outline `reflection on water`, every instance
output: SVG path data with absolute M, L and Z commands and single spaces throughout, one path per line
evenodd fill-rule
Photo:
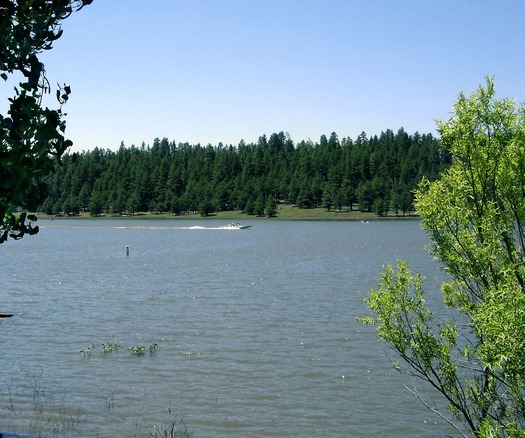
M 229 232 L 216 230 L 223 224 L 207 220 L 204 226 L 215 230 L 195 230 L 203 221 L 97 220 L 58 220 L 43 224 L 39 235 L 0 246 L 3 269 L 0 278 L 1 311 L 14 311 L 15 317 L 1 321 L 0 429 L 37 436 L 40 429 L 50 436 L 145 436 L 182 418 L 195 437 L 353 436 L 429 437 L 450 431 L 404 389 L 405 380 L 390 369 L 387 350 L 377 340 L 373 327 L 360 325 L 354 318 L 367 312 L 361 297 L 376 285 L 381 265 L 403 258 L 435 279 L 440 273 L 423 248 L 427 241 L 417 222 L 299 222 L 254 220 L 252 229 Z M 101 343 L 119 346 L 101 353 Z M 133 354 L 132 347 L 144 347 L 144 354 Z M 150 355 L 148 347 L 155 344 L 159 347 Z

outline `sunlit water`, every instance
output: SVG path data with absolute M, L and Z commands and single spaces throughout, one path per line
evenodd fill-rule
M 411 383 L 390 368 L 391 353 L 378 340 L 373 327 L 356 322 L 355 317 L 368 313 L 362 297 L 377 283 L 381 266 L 401 258 L 435 279 L 440 272 L 423 247 L 429 242 L 416 221 L 316 222 L 253 220 L 248 230 L 219 230 L 220 221 L 96 220 L 43 221 L 39 235 L 1 245 L 0 312 L 14 312 L 15 317 L 0 320 L 0 431 L 30 436 L 149 436 L 181 418 L 194 437 L 434 437 L 451 431 L 402 386 Z M 100 344 L 116 341 L 123 348 L 101 354 Z M 130 347 L 145 346 L 145 355 L 132 354 Z M 437 283 L 430 281 L 429 288 L 435 291 Z M 147 350 L 157 343 L 154 354 Z

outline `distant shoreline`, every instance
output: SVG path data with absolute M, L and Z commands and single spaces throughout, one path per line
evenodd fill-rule
M 172 220 L 223 220 L 239 222 L 245 222 L 251 220 L 286 220 L 309 221 L 366 221 L 389 220 L 420 220 L 419 216 L 414 214 L 406 216 L 391 214 L 384 216 L 378 216 L 374 213 L 362 212 L 358 210 L 346 211 L 327 211 L 323 208 L 301 209 L 287 205 L 280 205 L 276 216 L 272 218 L 267 218 L 263 216 L 248 215 L 237 211 L 227 211 L 215 213 L 204 217 L 199 213 L 178 215 L 174 215 L 170 213 L 139 213 L 132 215 L 109 215 L 91 216 L 89 212 L 84 212 L 79 215 L 65 216 L 48 215 L 40 213 L 35 213 L 39 220 L 66 219 L 128 219 L 132 220 L 143 219 Z

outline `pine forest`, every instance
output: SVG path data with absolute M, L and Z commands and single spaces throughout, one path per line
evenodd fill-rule
M 222 211 L 238 211 L 249 215 L 276 217 L 278 204 L 290 204 L 302 209 L 321 207 L 328 210 L 357 210 L 383 216 L 389 215 L 404 216 L 413 214 L 413 198 L 412 191 L 423 177 L 433 181 L 451 163 L 448 154 L 440 149 L 438 139 L 430 134 L 407 134 L 402 127 L 395 134 L 391 129 L 369 138 L 363 131 L 355 140 L 348 138 L 339 139 L 335 132 L 328 138 L 323 135 L 316 144 L 310 140 L 294 144 L 289 135 L 282 132 L 260 136 L 257 143 L 240 142 L 237 146 L 219 144 L 205 146 L 171 142 L 167 139 L 154 139 L 152 146 L 126 147 L 123 143 L 117 151 L 98 149 L 65 155 L 58 170 L 48 181 L 49 196 L 37 210 L 48 215 L 76 215 L 88 211 L 92 216 L 107 215 L 134 215 L 140 212 L 179 215 L 199 213 L 203 217 Z

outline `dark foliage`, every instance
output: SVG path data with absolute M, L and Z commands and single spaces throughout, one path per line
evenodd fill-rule
M 170 213 L 176 215 L 199 212 L 205 216 L 217 211 L 237 210 L 259 216 L 274 216 L 276 211 L 276 202 L 294 204 L 301 208 L 320 207 L 339 210 L 357 208 L 383 216 L 390 211 L 399 216 L 413 213 L 412 191 L 423 176 L 433 180 L 449 165 L 449 158 L 440 150 L 437 139 L 430 134 L 408 134 L 401 128 L 397 133 L 388 130 L 368 139 L 364 132 L 355 140 L 346 137 L 340 141 L 334 132 L 327 138 L 323 135 L 318 143 L 302 141 L 296 145 L 284 132 L 261 136 L 256 144 L 250 144 L 207 146 L 171 142 L 166 139 L 155 139 L 152 146 L 126 147 L 122 144 L 116 152 L 97 148 L 91 151 L 66 156 L 63 165 L 49 182 L 49 196 L 41 206 L 44 213 L 73 215 L 88 210 L 92 215 L 107 214 L 117 215 L 144 212 Z
M 39 228 L 32 224 L 36 219 L 34 215 L 14 214 L 17 209 L 32 209 L 45 199 L 47 187 L 43 180 L 52 173 L 60 158 L 73 143 L 64 137 L 65 129 L 62 107 L 68 99 L 71 91 L 69 86 L 65 85 L 56 90 L 56 95 L 59 105 L 59 109 L 49 109 L 43 105 L 42 96 L 51 92 L 50 84 L 46 76 L 44 65 L 39 58 L 41 52 L 51 49 L 54 42 L 62 36 L 61 22 L 74 12 L 91 3 L 93 0 L 1 0 L 0 5 L 0 77 L 3 82 L 19 74 L 20 81 L 13 91 L 14 95 L 8 99 L 9 103 L 6 115 L 0 114 L 0 244 L 10 238 L 19 239 L 28 234 L 36 234 Z

